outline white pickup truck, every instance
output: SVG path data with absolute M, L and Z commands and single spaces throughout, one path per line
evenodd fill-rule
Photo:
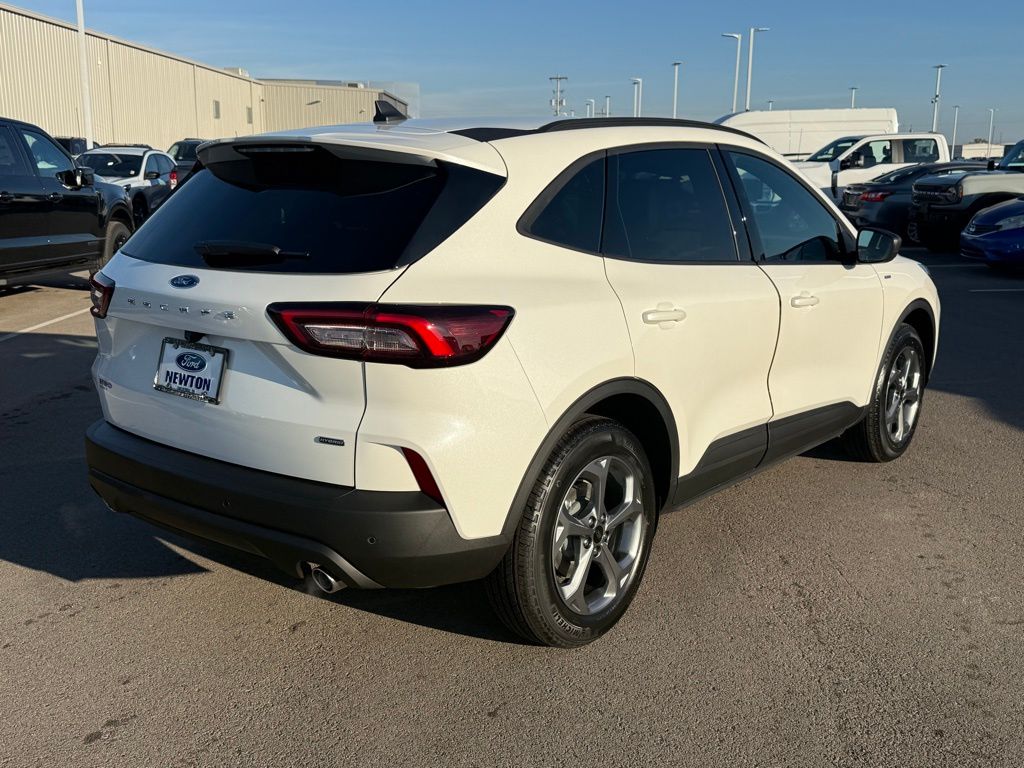
M 837 139 L 804 160 L 793 164 L 804 176 L 838 202 L 846 185 L 868 181 L 897 168 L 925 162 L 948 162 L 950 158 L 947 141 L 941 134 L 925 133 L 909 133 L 905 134 L 880 134 L 864 136 L 850 136 Z

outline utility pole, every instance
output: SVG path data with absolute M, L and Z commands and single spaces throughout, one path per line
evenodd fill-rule
M 674 73 L 673 78 L 674 85 L 673 86 L 673 91 L 672 114 L 673 120 L 677 118 L 678 91 L 679 73 L 679 69 L 682 63 L 682 62 L 677 61 L 672 64 Z
M 938 129 L 938 119 L 941 90 L 941 72 L 947 65 L 940 64 L 933 67 L 936 71 L 936 81 L 935 94 L 932 101 L 933 105 L 932 133 L 936 133 Z
M 769 31 L 769 28 L 755 28 L 751 27 L 749 31 L 748 61 L 746 90 L 745 111 L 750 111 L 751 99 L 751 92 L 753 68 L 755 33 Z
M 724 33 L 720 36 L 735 39 L 736 43 L 736 57 L 733 94 L 732 103 L 732 113 L 736 114 L 738 105 L 738 92 L 741 61 L 742 34 L 736 33 Z
M 954 105 L 954 120 L 952 134 L 952 141 L 950 149 L 951 159 L 954 159 L 955 153 L 956 139 L 958 123 L 958 117 L 960 106 L 958 105 Z
M 643 79 L 638 77 L 632 79 L 634 87 L 634 117 L 638 117 L 642 116 L 642 93 Z
M 610 109 L 611 97 L 606 95 L 605 100 L 605 117 L 610 117 L 611 115 Z
M 855 86 L 850 86 L 851 98 L 850 107 L 851 109 L 855 108 L 856 100 L 856 93 L 859 87 Z
M 562 83 L 568 79 L 567 76 L 553 76 L 548 79 L 554 83 L 554 96 L 550 102 L 553 109 L 553 114 L 556 116 L 560 115 L 562 109 L 565 105 L 565 100 L 562 93 Z
M 76 0 L 79 56 L 83 117 L 83 126 L 86 142 L 86 148 L 91 149 L 94 145 L 90 95 L 86 35 L 85 30 L 83 0 Z

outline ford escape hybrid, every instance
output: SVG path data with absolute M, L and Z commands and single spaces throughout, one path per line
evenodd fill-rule
M 93 369 L 104 417 L 87 430 L 90 483 L 111 507 L 174 530 L 254 553 L 322 588 L 425 587 L 485 577 L 497 614 L 529 641 L 559 646 L 584 645 L 614 626 L 638 590 L 661 512 L 839 435 L 858 459 L 884 462 L 901 456 L 914 436 L 937 347 L 939 304 L 933 284 L 919 264 L 897 256 L 899 239 L 882 231 L 854 231 L 834 206 L 758 140 L 731 129 L 683 121 L 579 119 L 548 123 L 395 121 L 382 110 L 374 124 L 332 127 L 219 141 L 201 146 L 194 174 L 95 277 L 92 300 L 100 348 Z

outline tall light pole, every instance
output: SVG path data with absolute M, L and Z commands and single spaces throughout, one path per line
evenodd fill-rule
M 950 149 L 951 159 L 953 159 L 955 155 L 955 150 L 958 121 L 958 117 L 960 106 L 958 105 L 954 105 L 954 120 L 952 134 L 952 140 Z
M 734 83 L 732 105 L 732 113 L 736 114 L 738 105 L 738 92 L 741 61 L 742 34 L 736 33 L 722 33 L 721 37 L 732 38 L 736 40 L 736 57 Z
M 771 98 L 767 101 L 768 107 L 768 111 L 773 111 L 773 106 L 774 102 Z
M 990 122 L 988 136 L 988 148 L 987 157 L 992 157 L 992 144 L 994 124 L 994 114 L 997 110 L 994 108 L 989 108 L 990 116 Z
M 856 100 L 856 93 L 859 87 L 856 86 L 851 86 L 849 89 L 851 93 L 851 97 L 850 106 L 851 109 L 855 108 Z
M 634 87 L 634 117 L 638 117 L 642 116 L 642 93 L 643 79 L 638 77 L 632 79 Z
M 932 101 L 933 105 L 932 133 L 936 133 L 938 129 L 938 119 L 941 90 L 941 72 L 947 65 L 940 64 L 933 67 L 936 71 L 936 81 L 935 94 Z
M 585 101 L 587 108 L 587 117 L 594 117 L 596 109 L 596 103 L 595 99 L 586 99 Z
M 769 28 L 755 28 L 751 27 L 749 31 L 747 79 L 746 88 L 745 111 L 750 111 L 751 99 L 751 92 L 753 68 L 754 52 L 755 33 L 769 31 Z
M 677 118 L 678 91 L 679 71 L 682 62 L 677 61 L 672 64 L 674 70 L 673 81 L 674 82 L 673 89 L 672 114 L 673 119 Z
M 554 96 L 550 102 L 553 109 L 553 114 L 556 116 L 560 115 L 562 107 L 565 107 L 565 100 L 562 95 L 562 83 L 568 79 L 567 76 L 552 76 L 548 79 L 554 83 Z
M 610 109 L 611 97 L 606 95 L 605 100 L 605 117 L 611 117 Z
M 91 111 L 91 102 L 89 86 L 87 46 L 85 30 L 83 0 L 76 0 L 78 35 L 79 59 L 84 130 L 87 148 L 91 149 L 93 145 L 93 131 Z

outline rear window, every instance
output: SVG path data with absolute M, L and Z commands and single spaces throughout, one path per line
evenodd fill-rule
M 254 153 L 246 159 L 216 163 L 196 171 L 122 249 L 129 255 L 147 261 L 189 267 L 295 273 L 351 273 L 385 270 L 417 260 L 459 228 L 491 198 L 505 180 L 501 177 L 456 165 L 422 165 L 339 158 L 322 148 L 306 148 L 297 151 Z

